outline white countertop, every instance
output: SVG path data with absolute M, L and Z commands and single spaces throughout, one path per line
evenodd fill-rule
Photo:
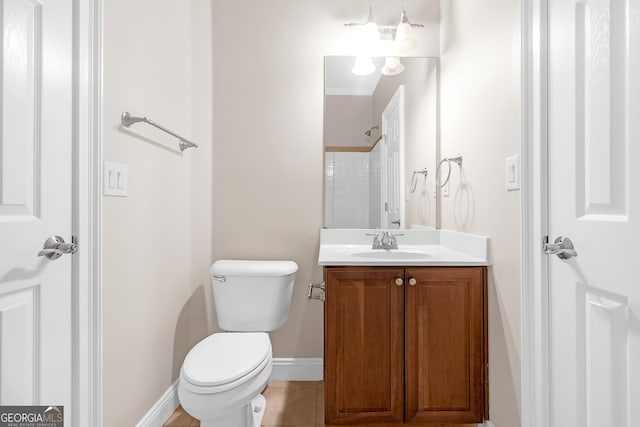
M 488 237 L 456 232 L 445 230 L 424 230 L 418 229 L 396 230 L 387 230 L 397 234 L 398 250 L 371 249 L 373 237 L 367 234 L 381 234 L 384 230 L 322 229 L 321 234 L 318 264 L 325 266 L 485 266 L 491 264 Z

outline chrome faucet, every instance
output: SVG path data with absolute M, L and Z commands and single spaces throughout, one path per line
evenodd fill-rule
M 372 249 L 398 249 L 397 239 L 396 239 L 395 235 L 388 231 L 384 231 L 381 238 L 376 234 L 373 240 Z

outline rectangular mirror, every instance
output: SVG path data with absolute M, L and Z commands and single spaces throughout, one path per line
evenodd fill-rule
M 389 228 L 436 227 L 435 173 L 437 148 L 437 58 L 400 58 L 401 63 L 390 67 L 384 58 L 372 58 L 375 71 L 365 76 L 354 74 L 355 57 L 327 56 L 325 60 L 324 162 L 325 228 Z

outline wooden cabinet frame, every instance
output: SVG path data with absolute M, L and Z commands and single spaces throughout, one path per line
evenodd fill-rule
M 325 272 L 325 425 L 392 425 L 405 424 L 429 426 L 453 423 L 478 423 L 488 418 L 487 315 L 486 267 L 326 267 Z

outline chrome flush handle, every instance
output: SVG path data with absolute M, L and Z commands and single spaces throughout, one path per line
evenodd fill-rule
M 310 300 L 314 299 L 318 300 L 325 301 L 325 297 L 324 293 L 325 289 L 325 282 L 320 282 L 318 283 L 310 283 L 308 284 L 308 288 L 307 299 Z M 314 294 L 314 289 L 319 289 L 321 292 L 318 294 Z

